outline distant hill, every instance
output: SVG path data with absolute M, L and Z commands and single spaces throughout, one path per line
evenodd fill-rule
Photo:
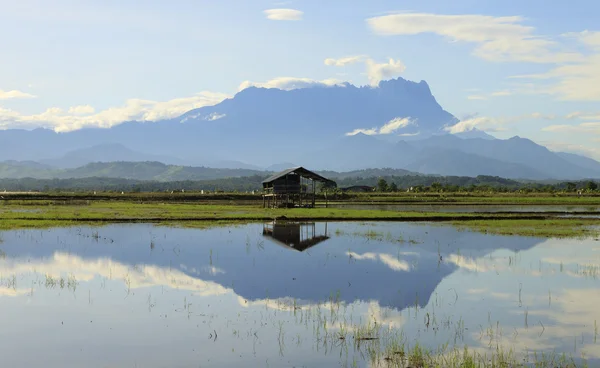
M 167 164 L 174 164 L 181 165 L 185 163 L 181 160 L 176 158 L 165 156 L 152 155 L 134 151 L 126 147 L 122 144 L 116 143 L 108 143 L 80 149 L 68 152 L 63 156 L 58 158 L 42 160 L 41 163 L 58 168 L 76 168 L 94 162 L 115 162 L 119 161 L 136 162 L 152 161 L 161 162 Z
M 363 134 L 342 138 L 319 150 L 306 154 L 294 161 L 303 162 L 305 166 L 323 170 L 342 171 L 378 167 L 388 167 L 426 174 L 475 176 L 482 175 L 492 175 L 516 179 L 571 179 L 600 178 L 600 162 L 582 156 L 554 152 L 525 138 L 515 137 L 508 139 L 462 138 L 449 134 L 440 134 L 417 140 L 393 142 L 384 141 L 376 137 Z
M 98 162 L 72 169 L 40 169 L 14 164 L 0 163 L 0 178 L 8 178 L 12 179 L 25 178 L 48 179 L 65 179 L 99 177 L 106 178 L 117 178 L 137 180 L 151 180 L 164 182 L 190 180 L 206 180 L 257 175 L 264 175 L 264 172 L 246 169 L 218 169 L 212 168 L 169 165 L 158 162 L 116 162 L 102 163 Z

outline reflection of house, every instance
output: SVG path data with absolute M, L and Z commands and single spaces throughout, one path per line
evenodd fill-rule
M 370 192 L 374 191 L 374 187 L 368 186 L 362 186 L 356 185 L 358 186 L 352 186 L 344 188 L 341 188 L 341 191 L 344 192 Z
M 299 251 L 303 251 L 330 238 L 327 234 L 327 225 L 326 223 L 324 233 L 317 235 L 316 223 L 292 222 L 288 222 L 274 221 L 274 222 L 263 224 L 263 236 L 270 238 L 276 242 L 287 247 L 292 248 Z
M 336 186 L 335 182 L 321 176 L 302 167 L 298 167 L 285 170 L 268 178 L 262 182 L 264 191 L 263 198 L 263 207 L 293 207 L 297 206 L 304 207 L 314 207 L 317 188 L 315 183 L 320 182 L 327 186 Z

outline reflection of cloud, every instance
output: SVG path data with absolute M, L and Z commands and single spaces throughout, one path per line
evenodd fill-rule
M 383 308 L 376 302 L 370 302 L 368 309 L 368 316 L 369 320 L 373 320 L 377 322 L 377 324 L 390 328 L 394 328 L 399 329 L 404 325 L 404 319 L 401 312 L 397 310 L 384 307 Z
M 191 277 L 178 270 L 146 265 L 141 265 L 130 267 L 106 258 L 101 258 L 91 261 L 69 254 L 57 252 L 49 260 L 27 261 L 13 260 L 9 261 L 5 260 L 0 261 L 0 273 L 7 275 L 22 275 L 34 273 L 43 274 L 57 278 L 67 275 L 79 281 L 89 281 L 97 277 L 123 280 L 129 288 L 134 289 L 148 287 L 163 286 L 193 291 L 197 295 L 202 296 L 223 295 L 232 291 L 212 281 L 205 281 Z
M 462 269 L 470 271 L 479 272 L 486 272 L 490 270 L 485 264 L 479 264 L 477 260 L 473 258 L 469 258 L 461 255 L 451 254 L 445 257 L 445 263 L 450 263 L 455 265 Z
M 583 354 L 587 358 L 600 359 L 600 344 L 594 343 L 594 321 L 600 321 L 600 294 L 593 289 L 579 289 L 575 290 L 566 290 L 559 294 L 553 295 L 552 302 L 552 308 L 528 309 L 528 326 L 523 322 L 517 326 L 498 326 L 503 330 L 510 333 L 515 338 L 498 336 L 493 345 L 507 351 L 511 350 L 518 354 L 525 354 L 529 352 L 555 351 L 558 347 L 557 342 L 565 341 L 569 344 L 573 344 L 573 339 L 577 340 L 576 346 L 577 350 L 575 355 Z M 483 345 L 488 345 L 489 337 L 484 334 L 482 339 L 479 332 L 474 332 L 472 336 L 474 341 L 479 341 Z M 519 309 L 514 312 L 524 316 L 524 309 Z M 473 347 L 476 352 L 486 348 Z
M 375 261 L 379 260 L 391 269 L 395 271 L 405 271 L 407 272 L 411 270 L 411 266 L 408 262 L 398 259 L 391 255 L 383 253 L 373 253 L 369 252 L 362 254 L 363 255 L 353 252 L 347 252 L 346 254 L 351 257 L 358 260 L 371 260 Z
M 209 273 L 214 276 L 218 274 L 225 274 L 225 271 L 217 267 L 213 266 L 208 266 L 203 268 L 204 271 Z
M 0 296 L 11 296 L 11 297 L 24 295 L 27 294 L 28 290 L 21 290 L 14 288 L 4 286 L 0 286 Z
M 481 288 L 479 289 L 468 289 L 467 292 L 469 294 L 481 294 L 489 292 L 487 288 Z

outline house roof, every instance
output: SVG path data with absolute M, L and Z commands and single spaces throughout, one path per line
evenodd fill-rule
M 322 182 L 333 182 L 333 181 L 315 173 L 306 169 L 302 167 L 293 167 L 295 168 L 290 168 L 273 175 L 262 182 L 264 184 L 270 183 L 276 180 L 289 174 L 294 173 L 299 175 L 303 177 Z

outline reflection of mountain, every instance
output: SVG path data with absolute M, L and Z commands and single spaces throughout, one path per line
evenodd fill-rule
M 327 230 L 327 224 L 325 224 L 325 231 L 319 235 L 316 230 L 316 226 L 315 222 L 309 223 L 292 222 L 272 221 L 274 222 L 263 224 L 263 236 L 273 241 L 286 247 L 300 251 L 303 251 L 316 245 L 328 239 Z
M 175 269 L 199 281 L 211 282 L 233 290 L 237 295 L 249 300 L 292 298 L 308 303 L 326 302 L 333 297 L 349 304 L 357 300 L 378 302 L 380 306 L 401 309 L 416 304 L 425 306 L 441 280 L 462 266 L 460 259 L 454 259 L 450 255 L 460 254 L 466 257 L 480 257 L 500 248 L 519 250 L 529 249 L 538 243 L 538 239 L 513 237 L 499 237 L 458 231 L 450 227 L 392 223 L 367 225 L 347 224 L 329 224 L 328 233 L 337 235 L 302 252 L 297 252 L 262 241 L 262 224 L 253 224 L 240 227 L 197 230 L 170 228 L 157 228 L 145 225 L 115 225 L 96 229 L 86 228 L 56 229 L 44 232 L 35 231 L 26 236 L 16 232 L 3 233 L 4 242 L 0 247 L 10 263 L 31 262 L 52 257 L 57 253 L 69 253 L 89 262 L 102 263 L 108 259 L 128 266 L 143 265 L 154 266 L 164 270 Z M 348 229 L 364 232 L 373 228 L 378 231 L 391 231 L 408 239 L 419 239 L 423 243 L 413 245 L 371 240 L 363 236 L 345 236 L 340 234 Z M 324 223 L 316 223 L 313 234 L 325 234 Z M 97 231 L 98 242 L 93 235 Z

